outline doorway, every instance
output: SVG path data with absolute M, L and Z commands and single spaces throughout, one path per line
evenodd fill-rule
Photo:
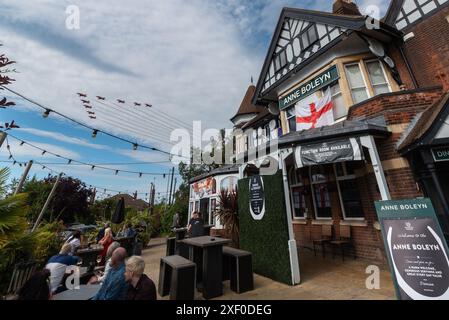
M 209 223 L 209 198 L 204 198 L 200 200 L 200 212 L 203 220 L 203 224 L 206 225 L 210 224 Z

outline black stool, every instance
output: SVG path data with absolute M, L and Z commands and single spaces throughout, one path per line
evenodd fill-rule
M 161 258 L 160 265 L 160 270 L 158 288 L 158 294 L 162 297 L 170 293 L 170 300 L 194 300 L 195 288 L 196 264 L 180 256 L 174 255 Z
M 166 256 L 170 256 L 175 255 L 176 242 L 176 238 L 174 237 L 170 237 L 172 238 L 167 238 L 166 245 Z
M 253 281 L 252 260 L 252 256 L 250 252 L 229 247 L 225 246 L 223 249 L 223 280 L 230 279 L 230 284 L 231 290 L 238 293 L 242 293 L 248 291 L 253 290 Z

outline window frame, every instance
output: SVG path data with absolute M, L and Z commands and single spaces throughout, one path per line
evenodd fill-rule
M 341 192 L 340 181 L 353 180 L 357 178 L 357 174 L 348 174 L 347 171 L 346 162 L 341 162 L 342 167 L 343 171 L 343 175 L 339 176 L 337 173 L 337 163 L 334 163 L 333 166 L 337 187 L 340 204 L 344 221 L 366 221 L 365 213 L 362 210 L 363 217 L 346 217 L 346 213 L 343 200 L 342 194 Z M 362 204 L 360 201 L 361 206 L 362 208 Z
M 314 186 L 320 184 L 326 183 L 327 185 L 331 182 L 329 176 L 326 181 L 324 181 L 314 182 L 312 178 L 312 166 L 309 166 L 309 177 L 312 195 L 312 200 L 314 208 L 315 218 L 316 220 L 331 221 L 332 221 L 333 217 L 332 216 L 332 210 L 331 212 L 331 216 L 329 217 L 319 217 L 316 203 Z M 329 190 L 328 189 L 329 197 L 329 202 L 331 202 L 331 195 Z M 330 203 L 331 205 L 331 209 L 332 207 L 332 203 Z
M 299 36 L 301 44 L 301 52 L 305 51 L 306 50 L 312 46 L 317 42 L 320 40 L 316 24 L 314 23 L 313 23 L 305 29 Z M 316 36 L 316 40 L 312 42 L 311 41 L 309 32 L 313 27 Z M 304 45 L 303 38 L 304 34 L 307 38 L 308 44 L 307 46 Z
M 365 66 L 361 64 L 361 61 L 355 61 L 357 62 L 353 62 L 347 63 L 343 65 L 345 72 L 346 79 L 349 90 L 350 96 L 352 100 L 353 105 L 360 103 L 372 97 L 369 89 L 367 80 L 363 71 L 363 69 Z M 357 65 L 359 69 L 361 75 L 365 86 L 364 86 L 367 95 L 367 99 L 357 102 L 356 103 L 354 97 L 353 93 L 353 89 L 360 89 L 364 87 L 353 87 L 352 88 L 349 78 L 347 70 L 348 65 L 349 66 L 354 66 L 352 65 Z
M 296 166 L 292 166 L 289 171 L 289 181 L 290 203 L 292 210 L 292 219 L 294 220 L 303 221 L 307 219 L 308 217 L 308 211 L 303 213 L 305 214 L 301 217 L 295 215 L 294 204 L 293 192 L 293 188 L 300 187 L 305 188 L 306 186 L 303 181 L 298 181 L 297 179 L 298 175 L 297 170 L 299 170 L 294 167 Z M 306 205 L 306 209 L 308 209 L 307 207 Z
M 286 49 L 282 49 L 282 50 L 276 53 L 275 52 L 274 63 L 274 72 L 277 73 L 282 70 L 286 65 L 287 67 L 288 61 L 287 56 Z M 282 62 L 281 55 L 283 55 L 283 56 L 285 60 L 283 64 Z
M 297 131 L 296 130 L 296 127 L 293 131 L 291 130 L 289 121 L 291 118 L 295 118 L 295 125 L 296 123 L 296 106 L 295 104 L 285 109 L 285 117 L 287 125 L 288 133 Z M 288 111 L 289 109 L 293 109 L 294 110 L 294 114 L 291 116 L 290 117 Z
M 389 92 L 387 93 L 391 93 L 392 92 L 392 88 L 385 69 L 383 62 L 378 59 L 367 59 L 369 60 L 364 60 L 364 65 L 366 69 L 367 74 L 369 78 L 370 85 L 372 89 L 374 96 L 380 95 L 381 94 L 376 94 L 374 88 L 375 88 L 375 84 L 374 86 L 371 75 L 369 71 L 368 64 L 368 63 L 377 62 L 380 66 L 384 77 L 386 82 L 382 84 L 377 84 L 377 86 L 386 84 L 388 87 Z

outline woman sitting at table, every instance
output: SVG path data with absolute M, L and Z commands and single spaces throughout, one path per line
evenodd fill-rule
M 99 264 L 101 266 L 105 265 L 106 258 L 108 249 L 114 240 L 111 228 L 107 228 L 105 231 L 105 235 L 104 236 L 99 242 L 103 247 L 103 249 L 100 254 L 101 258 L 102 258 Z

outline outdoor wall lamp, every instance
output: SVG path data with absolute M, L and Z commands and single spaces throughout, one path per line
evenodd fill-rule
M 44 113 L 43 112 L 43 117 L 46 118 L 48 117 L 51 111 L 50 109 L 46 109 Z

